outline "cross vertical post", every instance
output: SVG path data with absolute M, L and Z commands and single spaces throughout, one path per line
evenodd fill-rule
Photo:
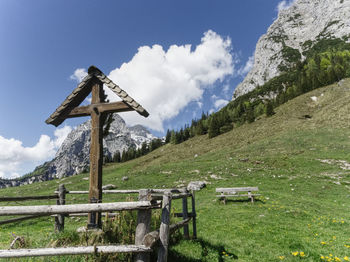
M 104 99 L 103 85 L 101 81 L 97 81 L 92 87 L 92 98 L 91 103 L 92 107 L 91 118 L 91 133 L 90 156 L 90 175 L 89 198 L 89 203 L 98 203 L 102 202 L 102 185 L 103 143 L 103 114 L 99 112 L 97 108 L 92 105 L 102 103 Z M 94 213 L 89 213 L 88 218 L 88 228 L 102 228 L 101 213 L 96 212 Z

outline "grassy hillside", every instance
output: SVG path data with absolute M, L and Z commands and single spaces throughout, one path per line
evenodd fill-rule
M 350 254 L 350 173 L 348 163 L 350 163 L 350 80 L 346 79 L 340 86 L 336 84 L 313 91 L 296 98 L 277 108 L 276 114 L 269 118 L 261 117 L 253 123 L 243 125 L 227 133 L 211 139 L 206 136 L 198 136 L 178 145 L 166 145 L 143 157 L 121 164 L 111 164 L 104 167 L 103 184 L 116 184 L 120 189 L 175 187 L 193 180 L 205 180 L 209 182 L 206 188 L 196 194 L 198 214 L 198 240 L 177 240 L 171 247 L 169 261 L 248 261 L 348 261 Z M 68 236 L 72 237 L 76 227 L 85 225 L 85 219 L 67 219 L 65 234 L 55 234 L 53 230 L 53 218 L 43 218 L 0 227 L 0 248 L 8 248 L 13 238 L 11 232 L 25 237 L 31 247 L 47 246 L 54 241 Z M 82 174 L 73 177 L 14 188 L 0 189 L 0 194 L 7 196 L 41 194 L 52 193 L 60 183 L 64 183 L 69 190 L 87 190 L 89 181 L 81 179 L 89 175 Z M 226 206 L 215 199 L 215 187 L 233 187 L 235 186 L 258 186 L 263 196 L 254 204 L 247 201 L 229 201 Z M 29 259 L 28 261 L 85 261 L 83 257 Z M 67 203 L 87 202 L 87 196 L 68 196 Z M 126 197 L 107 196 L 104 201 L 122 200 Z M 130 180 L 122 181 L 122 176 L 128 176 Z M 214 174 L 221 179 L 210 178 Z M 317 97 L 317 101 L 311 100 L 313 96 Z M 40 202 L 26 202 L 27 205 Z M 173 208 L 179 209 L 179 202 Z

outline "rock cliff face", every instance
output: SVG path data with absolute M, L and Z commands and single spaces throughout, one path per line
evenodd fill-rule
M 0 188 L 30 184 L 41 181 L 51 180 L 55 178 L 61 178 L 65 176 L 69 176 L 81 173 L 88 170 L 89 166 L 90 129 L 91 125 L 91 121 L 89 120 L 75 128 L 66 138 L 57 152 L 54 159 L 38 167 L 33 171 L 38 175 L 11 180 L 4 180 L 0 179 Z M 112 157 L 118 150 L 121 153 L 131 147 L 137 148 L 141 146 L 143 142 L 149 142 L 155 138 L 145 127 L 139 125 L 131 127 L 127 127 L 123 119 L 117 114 L 113 114 L 113 120 L 110 126 L 108 135 L 103 138 L 103 146 L 104 156 Z
M 263 84 L 274 77 L 278 76 L 281 72 L 286 70 L 294 64 L 296 59 L 303 60 L 303 52 L 306 51 L 321 39 L 330 38 L 340 38 L 349 41 L 350 33 L 350 0 L 296 0 L 292 6 L 280 12 L 278 17 L 263 36 L 259 39 L 254 56 L 254 65 L 241 84 L 238 85 L 233 94 L 233 99 L 250 91 Z

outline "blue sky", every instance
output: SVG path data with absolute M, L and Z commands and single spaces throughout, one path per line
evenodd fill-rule
M 147 120 L 143 120 L 129 113 L 121 116 L 130 124 L 140 123 L 152 128 L 153 133 L 160 136 L 169 128 L 179 128 L 204 112 L 216 110 L 230 100 L 235 86 L 243 79 L 245 66 L 255 50 L 256 42 L 278 15 L 278 7 L 288 7 L 288 1 L 273 0 L 219 1 L 202 0 L 198 1 L 138 1 L 134 0 L 118 1 L 76 0 L 72 1 L 20 0 L 0 0 L 0 89 L 1 93 L 0 112 L 0 176 L 11 177 L 21 175 L 32 170 L 36 165 L 52 158 L 62 140 L 71 128 L 87 119 L 83 118 L 66 121 L 59 129 L 45 124 L 45 120 L 76 86 L 78 77 L 92 64 L 98 67 L 145 107 L 154 117 Z

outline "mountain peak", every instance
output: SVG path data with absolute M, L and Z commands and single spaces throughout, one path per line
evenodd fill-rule
M 239 84 L 234 92 L 233 99 L 251 91 L 257 87 L 262 85 L 272 78 L 277 76 L 282 72 L 293 66 L 298 59 L 303 60 L 304 58 L 303 53 L 309 49 L 321 39 L 336 38 L 340 38 L 347 41 L 350 37 L 350 23 L 348 18 L 350 17 L 350 1 L 346 0 L 296 0 L 291 7 L 280 11 L 278 17 L 268 29 L 266 34 L 261 36 L 256 46 L 256 50 L 254 56 L 254 65 L 241 84 Z

